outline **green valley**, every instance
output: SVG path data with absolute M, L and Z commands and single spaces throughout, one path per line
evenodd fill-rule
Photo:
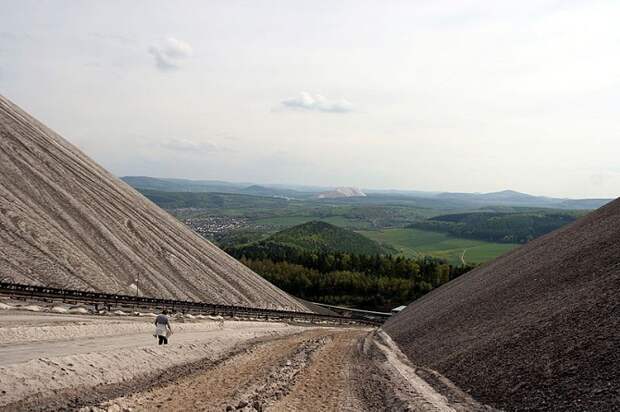
M 585 212 L 579 211 L 524 206 L 523 196 L 502 192 L 497 205 L 481 204 L 464 195 L 425 197 L 416 195 L 372 193 L 362 197 L 319 199 L 311 193 L 270 189 L 256 185 L 247 187 L 223 187 L 220 182 L 202 182 L 154 181 L 146 179 L 149 189 L 138 189 L 148 198 L 271 282 L 291 294 L 312 301 L 370 309 L 387 310 L 415 299 L 476 266 L 506 253 L 524 243 L 573 221 Z M 515 197 L 522 203 L 506 204 L 506 196 Z M 200 191 L 202 186 L 226 192 Z M 163 191 L 159 186 L 169 188 L 183 191 Z
M 517 244 L 504 244 L 460 238 L 446 234 L 412 228 L 390 228 L 381 230 L 367 231 L 358 231 L 363 235 L 380 243 L 389 245 L 395 249 L 396 253 L 407 257 L 416 258 L 427 256 L 431 256 L 443 259 L 454 265 L 465 263 L 470 264 L 479 264 L 493 259 L 509 251 L 518 246 Z

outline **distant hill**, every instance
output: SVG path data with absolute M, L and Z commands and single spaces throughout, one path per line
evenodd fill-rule
M 535 196 L 511 190 L 504 190 L 504 191 L 488 193 L 441 193 L 434 196 L 437 199 L 463 202 L 475 206 L 483 206 L 492 205 L 499 206 L 503 205 L 512 206 L 535 207 L 570 209 L 595 209 L 609 202 L 613 199 L 569 199 L 555 198 L 540 196 Z
M 232 193 L 239 193 L 248 185 L 212 180 L 196 180 L 169 178 L 159 178 L 143 176 L 125 176 L 120 178 L 134 188 L 174 192 L 209 192 Z
M 446 233 L 454 236 L 494 242 L 509 243 L 525 243 L 575 221 L 575 220 L 584 213 L 549 209 L 538 209 L 540 210 L 511 213 L 481 212 L 452 214 L 436 216 L 429 219 L 413 223 L 409 227 Z
M 593 210 L 607 203 L 612 199 L 565 199 L 531 195 L 510 190 L 488 193 L 462 193 L 391 190 L 363 190 L 351 187 L 332 188 L 275 184 L 238 183 L 215 180 L 197 180 L 170 178 L 159 178 L 144 176 L 127 176 L 120 178 L 133 188 L 174 192 L 210 192 L 242 194 L 303 200 L 315 200 L 339 202 L 371 204 L 405 204 L 437 209 L 473 209 L 490 206 L 495 206 L 544 208 Z
M 374 241 L 364 236 L 357 233 L 325 222 L 317 221 L 312 221 L 300 225 L 294 226 L 276 233 L 268 238 L 267 241 L 289 245 L 293 245 L 307 251 L 336 252 L 340 252 L 371 255 L 382 254 L 386 252 L 384 248 Z
M 374 255 L 387 254 L 388 250 L 376 242 L 364 236 L 352 231 L 320 221 L 312 221 L 285 229 L 270 236 L 264 240 L 237 248 L 234 253 L 237 256 L 243 256 L 243 248 L 249 248 L 254 251 L 258 249 L 266 251 L 266 255 L 276 255 L 289 249 L 294 249 L 308 253 L 334 253 L 338 252 L 355 254 Z
M 221 212 L 225 212 L 234 209 L 276 209 L 285 208 L 289 202 L 282 198 L 231 193 L 205 192 L 177 192 L 143 189 L 138 189 L 142 194 L 162 208 L 168 209 L 191 208 L 217 210 Z
M 340 187 L 333 190 L 322 192 L 317 195 L 317 198 L 321 199 L 344 198 L 360 197 L 364 197 L 367 195 L 359 189 L 351 187 Z
M 604 205 L 610 202 L 612 199 L 566 199 L 558 202 L 554 207 L 565 209 L 593 210 L 599 208 Z
M 312 193 L 305 193 L 290 189 L 270 187 L 266 186 L 258 185 L 252 185 L 242 189 L 240 193 L 259 196 L 274 197 L 290 198 L 295 199 L 306 198 L 312 196 Z
M 195 233 L 100 166 L 67 141 L 0 95 L 0 279 L 20 283 L 125 294 L 135 293 L 137 281 L 139 293 L 146 296 L 201 301 L 213 303 L 298 310 L 307 310 L 300 303 Z
M 259 185 L 252 185 L 242 189 L 242 192 L 245 194 L 263 196 L 276 196 L 279 192 L 276 190 L 272 189 Z
M 436 379 L 428 370 L 439 372 L 480 401 L 501 410 L 556 411 L 620 411 L 620 303 L 620 200 L 616 200 L 569 225 L 535 240 L 503 256 L 453 280 L 408 305 L 406 309 L 389 320 L 383 327 L 422 372 Z
M 198 180 L 167 178 L 158 178 L 143 176 L 124 176 L 121 179 L 134 188 L 142 190 L 153 190 L 171 192 L 181 192 L 204 193 L 210 192 L 217 193 L 243 194 L 270 197 L 297 198 L 301 199 L 313 197 L 317 192 L 304 192 L 282 187 L 259 185 L 247 183 L 237 183 L 213 180 Z
M 437 194 L 436 198 L 459 200 L 483 202 L 508 203 L 528 204 L 541 203 L 549 204 L 553 203 L 553 199 L 548 197 L 543 197 L 535 196 L 511 190 L 504 190 L 504 191 L 485 193 L 454 193 L 448 192 Z

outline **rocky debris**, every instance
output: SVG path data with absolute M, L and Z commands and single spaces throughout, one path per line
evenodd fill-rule
M 295 381 L 295 376 L 308 365 L 313 354 L 326 344 L 328 337 L 318 337 L 304 341 L 292 354 L 290 358 L 282 361 L 273 367 L 264 382 L 259 382 L 244 391 L 245 393 L 237 404 L 236 409 L 246 411 L 263 411 L 273 402 L 280 399 L 288 394 Z

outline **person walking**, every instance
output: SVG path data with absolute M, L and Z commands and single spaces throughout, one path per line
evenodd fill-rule
M 166 309 L 164 309 L 161 314 L 156 317 L 155 322 L 156 329 L 155 334 L 158 339 L 160 345 L 164 344 L 164 345 L 168 344 L 168 337 L 172 334 L 172 330 L 170 321 L 167 315 L 168 313 Z

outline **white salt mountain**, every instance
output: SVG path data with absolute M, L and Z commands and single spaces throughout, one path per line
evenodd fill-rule
M 22 283 L 117 293 L 135 293 L 136 278 L 141 294 L 154 297 L 184 299 L 216 303 L 296 310 L 307 310 L 297 300 L 274 286 L 189 229 L 97 164 L 68 142 L 0 95 L 0 279 Z
M 330 191 L 322 192 L 317 195 L 317 198 L 322 199 L 337 198 L 360 197 L 364 197 L 367 195 L 358 188 L 348 187 L 340 187 Z

